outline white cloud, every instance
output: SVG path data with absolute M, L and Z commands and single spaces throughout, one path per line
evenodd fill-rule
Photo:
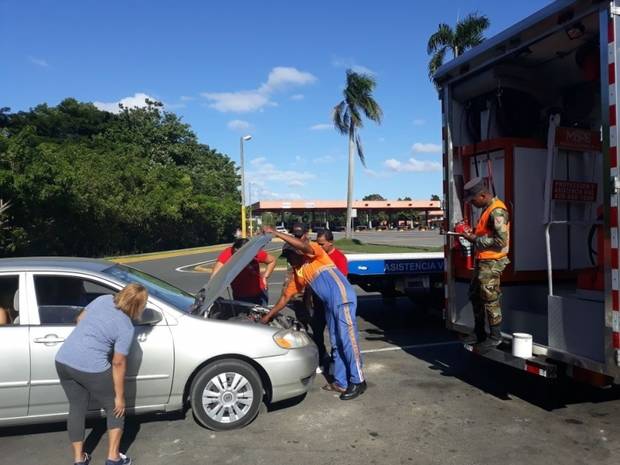
M 276 92 L 285 90 L 294 86 L 302 86 L 310 84 L 316 81 L 316 77 L 308 72 L 301 71 L 292 67 L 275 67 L 270 72 L 266 82 L 262 84 L 256 89 L 231 92 L 204 92 L 200 94 L 210 102 L 209 106 L 221 112 L 233 112 L 240 113 L 257 111 L 262 109 L 266 106 L 277 106 L 277 104 L 271 100 L 271 95 Z
M 193 101 L 195 98 L 191 96 L 182 96 L 181 95 L 180 100 L 185 102 L 189 101 Z
M 29 56 L 28 59 L 30 62 L 31 63 L 37 66 L 42 67 L 49 67 L 49 63 L 45 60 L 40 58 L 32 57 L 34 56 Z
M 295 94 L 291 96 L 290 99 L 294 101 L 300 101 L 304 99 L 306 97 L 302 94 Z
M 411 150 L 415 153 L 442 153 L 442 146 L 438 144 L 428 143 L 420 143 L 418 142 L 413 144 Z
M 357 64 L 354 59 L 350 58 L 334 57 L 332 60 L 332 66 L 338 68 L 343 68 L 350 69 L 357 73 L 375 75 L 378 74 L 368 67 Z
M 120 113 L 119 103 L 120 104 L 127 108 L 138 108 L 147 106 L 145 101 L 146 99 L 154 101 L 158 100 L 144 93 L 135 93 L 133 96 L 127 97 L 115 102 L 102 102 L 96 101 L 92 103 L 100 110 L 107 111 L 113 113 Z
M 248 122 L 243 120 L 236 119 L 228 122 L 227 125 L 228 128 L 235 131 L 246 131 L 252 129 L 252 125 Z
M 395 172 L 427 172 L 440 171 L 442 167 L 440 163 L 436 162 L 420 160 L 413 157 L 404 162 L 394 159 L 385 160 L 384 165 L 388 170 Z
M 268 96 L 258 91 L 241 91 L 237 92 L 209 93 L 202 93 L 201 95 L 211 102 L 210 107 L 222 112 L 232 112 L 243 113 L 256 111 L 266 106 L 274 104 Z
M 293 191 L 286 193 L 271 192 L 270 189 L 274 186 L 280 186 L 285 185 L 292 189 L 301 188 L 307 184 L 307 182 L 316 178 L 316 174 L 306 171 L 302 171 L 286 169 L 280 169 L 273 164 L 268 162 L 266 157 L 260 157 L 253 159 L 250 163 L 250 169 L 246 169 L 246 182 L 255 184 L 259 189 L 264 191 L 264 197 L 275 198 L 301 198 L 300 194 Z M 269 195 L 266 194 L 269 190 Z
M 413 120 L 413 125 L 416 126 L 421 126 L 426 124 L 426 120 L 424 119 L 418 118 Z
M 267 82 L 260 86 L 259 91 L 265 93 L 269 93 L 286 88 L 290 86 L 302 86 L 316 82 L 316 77 L 310 73 L 301 71 L 293 67 L 274 67 L 269 74 Z
M 310 127 L 309 129 L 315 131 L 319 131 L 332 129 L 333 127 L 333 125 L 324 123 L 319 123 L 321 124 L 316 124 Z

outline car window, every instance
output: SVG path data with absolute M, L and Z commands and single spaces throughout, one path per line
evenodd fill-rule
M 19 280 L 19 275 L 4 275 L 0 277 L 0 326 L 15 324 L 19 324 L 19 314 L 18 309 L 16 306 L 17 301 L 16 296 L 18 292 Z
M 103 273 L 110 275 L 126 283 L 136 282 L 146 287 L 150 295 L 183 312 L 189 312 L 195 299 L 194 296 L 180 289 L 175 286 L 136 269 L 117 264 L 104 270 Z
M 86 279 L 75 277 L 47 275 L 35 275 L 34 280 L 40 323 L 44 325 L 52 325 L 56 324 L 69 325 L 76 324 L 78 315 L 92 301 L 99 296 L 116 293 L 114 289 Z

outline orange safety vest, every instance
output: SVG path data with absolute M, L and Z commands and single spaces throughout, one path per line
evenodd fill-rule
M 491 214 L 494 209 L 499 208 L 507 209 L 506 205 L 500 200 L 496 198 L 485 210 L 482 214 L 475 229 L 475 235 L 479 237 L 484 236 L 491 236 L 494 232 L 488 225 L 489 219 Z M 477 260 L 497 260 L 505 257 L 508 255 L 510 235 L 510 223 L 507 224 L 508 232 L 508 242 L 504 248 L 500 251 L 490 250 L 477 250 L 475 256 Z

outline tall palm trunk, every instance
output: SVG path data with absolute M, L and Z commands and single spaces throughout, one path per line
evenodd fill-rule
M 355 143 L 355 128 L 351 127 L 349 131 L 349 149 L 348 172 L 347 206 L 345 238 L 352 239 L 352 211 L 353 201 L 354 179 L 355 151 L 356 148 Z

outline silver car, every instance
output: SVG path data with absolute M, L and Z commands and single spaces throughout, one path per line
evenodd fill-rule
M 116 292 L 130 282 L 139 282 L 149 289 L 149 300 L 141 321 L 136 322 L 135 340 L 129 355 L 126 379 L 126 401 L 129 414 L 179 410 L 190 405 L 197 423 L 214 430 L 228 430 L 244 426 L 256 418 L 261 402 L 275 402 L 303 395 L 311 387 L 318 361 L 317 348 L 292 317 L 280 316 L 267 326 L 256 321 L 269 310 L 259 306 L 222 298 L 232 280 L 270 240 L 270 236 L 259 236 L 241 248 L 195 297 L 165 282 L 132 268 L 102 260 L 70 258 L 21 258 L 0 260 L 0 303 L 12 316 L 12 324 L 0 326 L 0 426 L 57 421 L 66 418 L 69 404 L 57 378 L 54 360 L 59 347 L 74 328 L 77 315 L 95 297 Z M 101 408 L 93 403 L 90 407 L 94 415 L 101 415 Z

